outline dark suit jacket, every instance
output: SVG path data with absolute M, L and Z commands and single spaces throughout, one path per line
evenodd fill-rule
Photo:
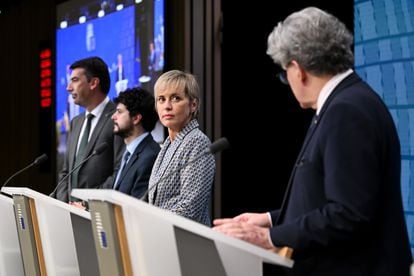
M 291 176 L 282 209 L 271 213 L 273 226 L 270 231 L 271 238 L 275 246 L 287 245 L 294 249 L 295 266 L 285 275 L 386 276 L 396 276 L 409 275 L 409 265 L 412 261 L 402 204 L 400 185 L 400 148 L 399 139 L 390 113 L 378 95 L 353 72 L 336 87 L 323 106 L 318 118 L 313 120 Z
M 128 162 L 125 167 L 122 171 L 117 184 L 116 190 L 135 197 L 137 198 L 141 198 L 148 188 L 148 184 L 151 173 L 152 168 L 156 158 L 160 150 L 160 146 L 154 140 L 151 134 L 149 134 L 142 140 L 136 148 L 134 152 L 130 157 Z M 114 175 L 114 181 L 116 178 L 117 170 Z
M 123 139 L 113 134 L 113 123 L 110 116 L 115 111 L 115 106 L 113 102 L 109 102 L 105 107 L 103 113 L 94 129 L 91 137 L 88 143 L 85 156 L 89 156 L 98 146 L 105 142 L 109 145 L 109 148 L 100 154 L 94 156 L 86 162 L 80 167 L 79 174 L 78 188 L 99 188 L 109 184 L 106 183 L 113 183 L 113 177 L 114 169 L 117 168 L 122 156 L 124 145 Z M 68 135 L 67 148 L 62 169 L 59 174 L 58 183 L 60 183 L 51 196 L 63 201 L 68 202 L 68 181 L 70 181 L 70 176 L 60 184 L 62 180 L 71 170 L 75 161 L 75 157 L 78 139 L 80 135 L 81 128 L 85 118 L 85 113 L 81 113 L 72 120 L 70 125 L 71 129 Z

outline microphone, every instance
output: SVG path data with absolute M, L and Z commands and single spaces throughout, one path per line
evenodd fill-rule
M 228 138 L 223 137 L 221 138 L 220 138 L 214 142 L 206 149 L 206 153 L 209 153 L 214 154 L 223 150 L 229 147 L 229 143 L 227 139 Z
M 6 186 L 10 181 L 12 179 L 19 174 L 24 171 L 35 165 L 38 165 L 42 163 L 48 159 L 47 155 L 46 154 L 42 154 L 42 155 L 36 158 L 32 163 L 20 170 L 15 173 L 7 179 L 1 187 L 2 188 Z
M 167 178 L 180 171 L 187 166 L 197 161 L 206 155 L 211 154 L 213 155 L 229 147 L 229 143 L 227 139 L 228 138 L 223 137 L 221 138 L 220 138 L 214 142 L 208 147 L 199 155 L 180 166 L 168 174 L 160 178 L 151 188 L 152 189 L 148 189 L 140 199 L 144 201 L 148 202 L 148 198 L 149 192 L 153 190 L 158 184 Z
M 73 169 L 68 172 L 59 182 L 56 186 L 56 187 L 50 195 L 53 195 L 56 191 L 59 186 L 71 175 L 73 174 L 73 172 L 77 170 L 80 166 L 86 162 L 91 158 L 96 155 L 98 155 L 105 151 L 109 146 L 108 143 L 104 142 L 98 146 L 97 147 L 88 157 L 84 159 L 75 166 L 74 165 Z M 68 200 L 70 197 L 71 186 L 68 182 Z

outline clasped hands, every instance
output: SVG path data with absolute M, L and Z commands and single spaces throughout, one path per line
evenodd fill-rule
M 215 219 L 213 222 L 213 230 L 220 232 L 226 235 L 240 239 L 277 253 L 278 249 L 271 242 L 269 230 L 271 223 L 269 215 L 266 213 L 244 213 L 233 218 L 227 218 Z
M 70 200 L 69 205 L 71 205 L 80 209 L 87 210 L 87 205 L 85 201 L 71 201 Z

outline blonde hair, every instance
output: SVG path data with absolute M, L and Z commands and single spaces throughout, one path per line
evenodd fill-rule
M 178 70 L 172 70 L 164 73 L 158 78 L 154 86 L 154 93 L 155 99 L 157 99 L 158 91 L 165 89 L 168 86 L 180 91 L 184 90 L 183 91 L 186 97 L 189 98 L 190 102 L 196 102 L 196 108 L 191 117 L 194 118 L 198 115 L 200 101 L 199 96 L 199 86 L 195 77 L 195 76 L 189 73 Z M 157 104 L 157 100 L 155 100 L 155 105 Z

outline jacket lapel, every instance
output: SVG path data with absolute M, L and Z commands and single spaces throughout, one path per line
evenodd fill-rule
M 120 177 L 118 181 L 119 185 L 116 186 L 118 186 L 118 190 L 121 185 L 123 179 L 127 173 L 130 167 L 134 166 L 133 165 L 139 158 L 140 153 L 142 152 L 150 140 L 151 136 L 151 134 L 149 134 L 141 141 L 134 151 L 134 152 L 130 157 L 127 164 L 124 167 L 121 173 Z
M 283 221 L 287 206 L 293 181 L 297 166 L 301 164 L 303 158 L 303 154 L 305 153 L 308 146 L 319 124 L 319 123 L 328 107 L 334 98 L 340 93 L 348 86 L 360 81 L 360 79 L 356 73 L 352 73 L 341 82 L 338 85 L 333 91 L 324 104 L 319 114 L 313 117 L 299 154 L 294 167 L 292 171 L 284 197 L 282 203 L 280 210 L 281 210 L 280 214 L 276 222 L 276 225 L 281 223 Z
M 108 115 L 114 110 L 114 105 L 112 102 L 108 102 L 104 109 L 104 110 L 99 119 L 94 129 L 87 146 L 85 156 L 89 156 L 94 148 L 97 140 L 101 133 L 104 129 L 105 124 L 107 124 L 107 122 L 112 117 Z
M 68 146 L 70 150 L 69 151 L 69 168 L 72 169 L 75 161 L 77 148 L 78 141 L 80 138 L 80 134 L 85 118 L 85 113 L 81 113 L 83 114 L 79 115 L 78 120 L 73 122 L 71 131 L 72 133 L 72 137 L 76 137 L 76 139 L 72 139 L 70 145 Z

